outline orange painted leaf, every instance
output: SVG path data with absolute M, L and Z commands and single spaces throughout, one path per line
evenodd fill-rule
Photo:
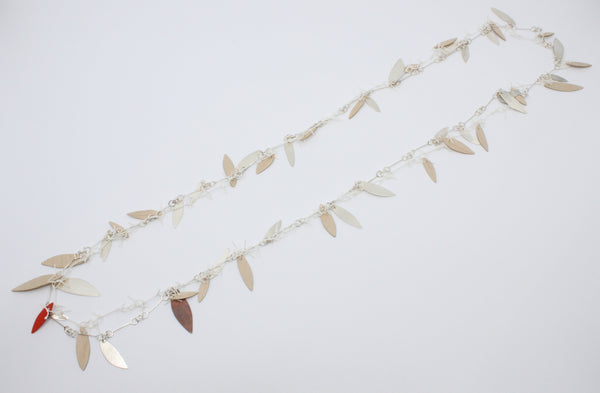
M 53 308 L 53 303 L 48 303 L 42 310 L 38 315 L 33 325 L 31 333 L 34 333 L 44 324 Z

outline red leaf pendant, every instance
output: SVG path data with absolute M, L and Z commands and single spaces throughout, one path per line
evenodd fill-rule
M 38 315 L 33 325 L 31 333 L 35 332 L 44 324 L 53 308 L 53 303 L 48 303 L 44 308 Z
M 192 333 L 193 327 L 193 319 L 191 310 L 188 302 L 184 299 L 179 300 L 173 299 L 171 303 L 172 310 L 175 316 L 182 326 L 190 333 Z

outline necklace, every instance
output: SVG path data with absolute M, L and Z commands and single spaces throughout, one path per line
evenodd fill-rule
M 117 332 L 130 326 L 134 326 L 146 319 L 162 304 L 170 303 L 174 315 L 184 328 L 191 333 L 193 329 L 192 311 L 187 299 L 194 297 L 200 302 L 204 299 L 212 279 L 218 276 L 229 262 L 235 262 L 245 285 L 252 291 L 254 284 L 252 270 L 246 257 L 256 250 L 276 241 L 312 220 L 320 220 L 325 230 L 335 238 L 337 234 L 336 217 L 344 223 L 360 228 L 359 220 L 342 205 L 362 193 L 378 197 L 393 197 L 394 193 L 381 185 L 394 172 L 410 163 L 419 163 L 433 182 L 437 182 L 437 171 L 429 157 L 439 150 L 446 149 L 462 154 L 475 154 L 467 143 L 489 149 L 480 119 L 494 107 L 499 111 L 514 110 L 526 114 L 527 99 L 532 88 L 539 85 L 554 90 L 567 92 L 580 90 L 581 86 L 569 83 L 553 72 L 567 67 L 586 68 L 590 64 L 579 62 L 563 61 L 564 47 L 558 39 L 549 42 L 553 35 L 537 27 L 521 28 L 505 13 L 491 9 L 506 25 L 488 22 L 476 33 L 461 39 L 453 38 L 437 43 L 429 61 L 405 66 L 402 60 L 397 61 L 390 72 L 387 82 L 376 86 L 360 94 L 331 115 L 299 133 L 287 135 L 282 143 L 248 154 L 236 167 L 226 154 L 222 163 L 226 176 L 218 180 L 201 183 L 198 189 L 170 200 L 167 207 L 159 210 L 141 210 L 129 213 L 130 217 L 140 220 L 136 224 L 126 227 L 110 221 L 111 229 L 100 241 L 75 253 L 59 255 L 44 261 L 44 265 L 59 269 L 56 273 L 39 276 L 13 289 L 13 291 L 26 291 L 46 287 L 50 289 L 46 303 L 34 322 L 32 333 L 36 332 L 49 318 L 61 325 L 68 336 L 75 338 L 77 359 L 82 370 L 86 368 L 90 354 L 90 337 L 97 338 L 103 356 L 115 367 L 127 368 L 126 362 L 110 341 Z M 348 112 L 351 120 L 365 105 L 380 111 L 372 96 L 376 91 L 396 87 L 409 77 L 421 73 L 426 67 L 444 60 L 453 54 L 460 53 L 465 62 L 470 58 L 469 47 L 474 40 L 484 36 L 497 44 L 506 40 L 505 32 L 525 31 L 532 34 L 531 40 L 552 51 L 554 62 L 552 69 L 542 74 L 532 83 L 506 90 L 500 89 L 482 106 L 476 109 L 470 117 L 455 125 L 443 128 L 423 144 L 407 152 L 399 158 L 376 172 L 372 179 L 357 182 L 333 200 L 324 202 L 313 211 L 285 226 L 279 220 L 271 226 L 261 240 L 250 246 L 224 252 L 211 268 L 200 272 L 184 283 L 168 287 L 147 300 L 134 302 L 88 321 L 76 322 L 71 320 L 57 303 L 57 295 L 60 291 L 83 296 L 96 296 L 100 293 L 87 281 L 69 276 L 75 267 L 88 261 L 97 254 L 104 260 L 108 257 L 112 242 L 125 240 L 137 230 L 171 213 L 173 225 L 177 227 L 183 216 L 184 208 L 193 204 L 201 197 L 217 187 L 234 187 L 247 169 L 255 165 L 257 174 L 262 173 L 274 162 L 277 150 L 283 149 L 291 166 L 295 164 L 294 144 L 306 140 L 332 120 Z M 134 314 L 130 320 L 112 329 L 100 329 L 100 323 L 105 316 L 119 311 Z

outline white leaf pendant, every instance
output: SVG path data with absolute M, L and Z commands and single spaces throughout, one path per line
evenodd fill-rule
M 126 363 L 123 358 L 118 351 L 112 344 L 107 341 L 103 340 L 104 341 L 100 341 L 100 348 L 103 355 L 108 362 L 112 365 L 119 368 L 123 369 L 127 369 L 128 367 Z
M 487 140 L 483 130 L 480 124 L 477 124 L 476 129 L 476 136 L 479 143 L 484 149 L 486 152 L 489 151 L 488 148 Z
M 423 158 L 422 161 L 423 166 L 427 174 L 434 183 L 436 183 L 437 182 L 437 178 L 435 169 L 433 163 L 426 158 Z
M 472 134 L 471 130 L 464 128 L 460 131 L 461 136 L 467 141 L 475 145 L 479 145 L 479 142 L 478 142 L 476 137 Z
M 180 223 L 183 217 L 184 211 L 184 205 L 183 201 L 177 201 L 173 209 L 172 216 L 172 223 L 174 228 L 178 228 L 177 227 Z
M 48 275 L 44 275 L 37 277 L 22 284 L 12 289 L 13 292 L 27 291 L 39 288 L 50 284 L 51 280 L 56 277 L 53 273 Z
M 462 58 L 465 63 L 467 62 L 470 56 L 470 52 L 469 47 L 470 46 L 466 45 L 461 48 L 461 54 Z
M 390 85 L 394 85 L 398 83 L 404 74 L 405 72 L 405 66 L 401 58 L 394 65 L 389 73 L 388 82 Z
M 199 288 L 197 298 L 198 302 L 201 302 L 205 297 L 208 291 L 210 284 L 210 280 L 208 279 L 204 279 L 201 283 L 200 287 Z
M 497 45 L 499 45 L 499 41 L 498 37 L 493 31 L 489 31 L 486 35 L 487 38 L 492 42 Z
M 253 278 L 253 274 L 249 264 L 244 255 L 242 255 L 237 258 L 237 263 L 238 269 L 243 280 L 248 289 L 251 291 L 253 290 L 253 285 L 254 281 Z
M 107 258 L 110 252 L 112 245 L 112 241 L 110 240 L 104 240 L 101 245 L 100 255 L 103 261 L 104 259 L 104 262 Z
M 490 26 L 494 34 L 496 34 L 496 36 L 504 41 L 506 41 L 506 39 L 500 28 L 494 23 L 490 23 Z
M 457 40 L 457 38 L 450 38 L 452 39 L 448 39 L 439 43 L 434 46 L 434 49 L 442 49 L 447 48 L 454 44 Z
M 331 236 L 336 237 L 336 225 L 334 220 L 330 213 L 326 212 L 322 214 L 321 213 L 320 218 L 322 224 L 326 230 Z
M 377 184 L 376 184 L 369 182 L 361 182 L 360 185 L 360 189 L 368 193 L 376 196 L 385 197 L 390 197 L 395 196 L 395 193 Z
M 336 215 L 340 219 L 348 224 L 357 228 L 362 228 L 361 224 L 359 222 L 354 215 L 353 215 L 348 211 L 345 209 L 337 205 L 333 207 L 333 211 Z
M 505 13 L 497 9 L 492 7 L 491 10 L 502 20 L 512 27 L 515 27 L 516 25 L 515 21 L 508 15 Z
M 260 157 L 261 153 L 260 151 L 254 151 L 242 159 L 238 165 L 238 170 L 243 171 L 253 164 Z
M 518 100 L 509 93 L 505 91 L 500 91 L 498 94 L 507 105 L 511 108 L 522 113 L 527 113 L 525 108 Z
M 564 54 L 564 47 L 560 40 L 559 41 L 556 37 L 553 42 L 553 52 L 555 60 L 555 61 L 560 62 L 562 61 Z
M 295 153 L 293 145 L 291 142 L 286 142 L 284 145 L 284 150 L 286 154 L 287 159 L 289 163 L 292 168 L 295 164 Z
M 279 220 L 269 228 L 267 232 L 265 234 L 264 239 L 269 239 L 271 238 L 280 231 L 282 222 Z
M 76 295 L 85 296 L 99 296 L 100 294 L 96 288 L 86 281 L 82 279 L 76 278 L 65 278 L 60 286 L 56 287 L 64 292 Z
M 461 142 L 453 138 L 443 138 L 443 143 L 450 149 L 456 152 L 464 154 L 474 154 L 474 153 L 468 146 Z
M 89 337 L 86 333 L 85 329 L 82 328 L 76 339 L 76 354 L 78 363 L 82 371 L 86 369 L 89 360 L 90 352 L 90 342 Z
M 380 109 L 374 100 L 370 97 L 366 97 L 365 101 L 367 105 L 377 112 L 380 112 Z

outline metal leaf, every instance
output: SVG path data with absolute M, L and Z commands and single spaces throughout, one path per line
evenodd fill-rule
M 558 91 L 567 92 L 577 91 L 583 89 L 583 87 L 578 85 L 562 82 L 547 82 L 543 84 L 545 85 L 544 86 L 550 89 Z
M 354 215 L 353 215 L 348 211 L 345 209 L 337 205 L 333 207 L 333 211 L 336 215 L 340 219 L 348 224 L 357 228 L 362 228 L 361 224 L 359 222 Z
M 562 61 L 564 54 L 564 47 L 560 40 L 559 41 L 556 37 L 553 42 L 553 50 L 555 61 L 560 62 Z
M 32 334 L 34 333 L 45 323 L 49 316 L 53 308 L 53 303 L 49 303 L 43 308 L 36 318 L 33 325 L 31 332 Z
M 364 104 L 366 100 L 366 97 L 362 97 L 362 98 L 358 100 L 358 101 L 352 109 L 349 115 L 349 119 L 352 119 L 356 114 L 362 107 Z
M 102 259 L 102 260 L 106 260 L 110 252 L 112 245 L 112 241 L 110 240 L 103 240 L 101 247 L 100 255 Z
M 497 45 L 499 45 L 499 43 L 498 36 L 492 31 L 491 31 L 487 33 L 486 36 L 490 41 Z
M 509 107 L 522 113 L 527 113 L 526 110 L 523 105 L 512 96 L 512 95 L 505 91 L 500 91 L 498 94 L 504 101 Z
M 398 83 L 402 77 L 405 73 L 405 66 L 401 58 L 394 65 L 391 70 L 389 74 L 388 81 L 391 85 Z
M 504 41 L 506 41 L 506 39 L 500 28 L 494 23 L 490 23 L 490 26 L 492 30 L 498 37 Z
M 374 100 L 370 97 L 366 97 L 365 101 L 367 105 L 377 112 L 380 112 L 380 109 Z
M 453 38 L 446 40 L 439 43 L 434 46 L 435 49 L 439 49 L 446 48 L 450 46 L 456 42 L 457 38 Z
M 295 153 L 294 148 L 292 143 L 288 142 L 287 141 L 284 145 L 284 150 L 289 163 L 292 168 L 295 164 Z
M 461 52 L 462 58 L 465 63 L 467 62 L 470 56 L 470 52 L 469 47 L 470 46 L 466 45 L 461 48 Z
M 117 232 L 126 232 L 125 228 L 122 226 L 114 222 L 110 221 L 109 220 L 109 225 Z
M 50 258 L 42 262 L 42 266 L 43 265 L 56 268 L 64 268 L 70 265 L 73 266 L 83 263 L 85 259 L 78 259 L 76 254 L 62 254 Z
M 447 127 L 440 129 L 434 136 L 435 139 L 440 139 L 446 136 L 449 130 L 448 127 Z
M 266 233 L 264 237 L 265 239 L 269 239 L 274 235 L 279 232 L 281 227 L 282 222 L 283 221 L 279 220 L 270 227 Z
M 526 100 L 525 99 L 521 94 L 516 94 L 518 95 L 514 95 L 514 98 L 522 105 L 526 106 L 527 104 Z
M 104 341 L 100 341 L 100 348 L 103 355 L 108 362 L 112 365 L 119 368 L 127 369 L 128 367 L 124 360 L 116 348 L 112 344 L 107 341 L 103 340 Z
M 490 9 L 502 20 L 512 27 L 515 27 L 516 25 L 515 21 L 508 15 L 505 13 L 493 7 Z
M 336 225 L 334 220 L 332 216 L 327 212 L 324 213 L 320 215 L 320 219 L 323 225 L 327 231 L 331 236 L 336 237 Z
M 479 145 L 479 143 L 477 139 L 472 133 L 469 129 L 464 128 L 460 130 L 460 132 L 461 136 L 467 141 L 475 145 Z
M 81 370 L 85 370 L 87 366 L 89 360 L 90 352 L 90 344 L 89 337 L 87 334 L 86 329 L 82 328 L 76 339 L 76 352 L 77 360 Z
M 171 299 L 177 300 L 181 300 L 189 298 L 197 295 L 198 292 L 196 291 L 183 291 L 178 294 L 173 296 Z
M 39 288 L 50 284 L 51 280 L 55 279 L 57 275 L 51 274 L 47 275 L 44 275 L 37 277 L 22 284 L 12 289 L 13 292 L 27 291 Z
M 193 333 L 193 318 L 191 309 L 187 300 L 183 299 L 171 299 L 171 307 L 174 314 L 176 318 L 179 322 L 189 333 Z
M 253 164 L 253 163 L 257 161 L 261 154 L 261 153 L 262 152 L 257 150 L 249 154 L 241 160 L 239 164 L 238 165 L 238 170 L 243 171 Z
M 435 183 L 437 182 L 437 178 L 435 169 L 433 164 L 427 158 L 423 158 L 422 161 L 423 166 L 426 172 L 432 181 Z
M 443 138 L 443 143 L 450 149 L 459 153 L 466 154 L 474 154 L 474 152 L 467 146 L 461 142 L 453 138 Z
M 565 65 L 576 68 L 586 68 L 591 67 L 591 64 L 582 62 L 578 62 L 570 61 L 565 63 L 567 64 Z
M 387 197 L 395 196 L 395 193 L 377 184 L 376 184 L 369 182 L 361 182 L 360 187 L 360 189 L 368 193 L 376 196 Z
M 251 292 L 253 289 L 253 274 L 249 264 L 245 257 L 242 255 L 237 258 L 237 263 L 238 269 L 243 280 L 245 284 Z
M 198 302 L 201 302 L 205 297 L 208 291 L 210 284 L 210 280 L 208 279 L 204 279 L 201 283 L 200 288 L 199 286 L 198 297 L 197 295 Z
M 157 216 L 159 212 L 155 210 L 139 210 L 141 211 L 136 211 L 128 213 L 128 217 L 129 216 L 135 219 L 144 220 L 148 218 L 148 217 Z
M 568 82 L 568 80 L 560 76 L 555 74 L 551 74 L 550 76 L 552 80 L 559 82 Z
M 180 223 L 183 217 L 184 211 L 184 205 L 183 201 L 179 201 L 177 202 L 176 202 L 172 212 L 172 223 L 174 228 L 176 228 Z
M 265 170 L 273 163 L 275 156 L 276 155 L 272 154 L 271 155 L 265 158 L 258 163 L 256 167 L 256 174 L 260 174 L 261 173 Z
M 85 296 L 99 296 L 100 294 L 96 288 L 86 281 L 82 279 L 76 278 L 65 278 L 61 284 L 56 287 L 64 292 L 76 295 Z
M 233 173 L 235 169 L 235 166 L 233 162 L 230 157 L 226 154 L 225 154 L 223 158 L 223 168 L 225 173 L 227 177 L 230 177 Z M 230 178 L 230 184 L 233 188 L 237 184 L 237 180 L 236 178 L 232 178 L 231 180 Z
M 486 152 L 489 151 L 488 148 L 487 140 L 483 130 L 480 124 L 477 124 L 476 129 L 476 136 L 479 143 L 485 150 Z

